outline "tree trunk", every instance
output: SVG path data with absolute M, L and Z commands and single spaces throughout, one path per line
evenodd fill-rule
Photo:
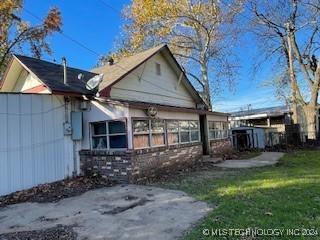
M 317 110 L 315 105 L 310 103 L 309 104 L 303 107 L 303 109 L 305 117 L 305 123 L 306 123 L 303 130 L 304 131 L 303 134 L 304 136 L 308 136 L 308 139 L 316 139 L 317 137 L 316 120 L 317 114 Z
M 208 72 L 208 67 L 206 62 L 205 61 L 201 61 L 201 72 L 203 87 L 203 92 L 206 104 L 208 105 L 209 110 L 212 110 L 211 100 L 210 91 L 209 81 Z

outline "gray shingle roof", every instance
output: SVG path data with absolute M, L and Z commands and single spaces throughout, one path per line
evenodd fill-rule
M 63 67 L 62 65 L 49 62 L 42 60 L 20 55 L 14 55 L 17 59 L 31 71 L 48 87 L 49 87 L 51 91 L 56 92 L 61 92 L 74 94 L 89 95 L 94 95 L 95 92 L 86 89 L 86 82 L 97 74 L 90 72 L 75 68 L 67 67 L 67 79 L 68 85 L 65 85 L 63 81 Z M 84 75 L 82 81 L 77 78 L 80 73 Z

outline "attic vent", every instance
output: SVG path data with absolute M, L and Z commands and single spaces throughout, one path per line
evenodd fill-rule
M 161 65 L 158 63 L 156 63 L 156 74 L 159 76 L 161 76 Z

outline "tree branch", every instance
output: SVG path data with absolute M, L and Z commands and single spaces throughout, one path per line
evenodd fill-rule
M 190 76 L 194 79 L 203 87 L 204 87 L 204 85 L 200 79 L 195 75 L 190 72 L 186 72 L 186 74 Z

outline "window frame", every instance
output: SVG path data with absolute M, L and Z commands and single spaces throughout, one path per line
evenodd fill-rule
M 166 127 L 166 120 L 164 119 L 158 119 L 160 120 L 164 121 L 164 133 L 163 131 L 164 139 L 164 144 L 162 145 L 152 145 L 152 134 L 153 136 L 152 127 L 152 120 L 157 120 L 157 119 L 143 118 L 132 118 L 132 147 L 137 150 L 144 149 L 160 147 L 167 146 L 167 142 Z M 148 145 L 147 147 L 143 147 L 137 148 L 134 146 L 134 136 L 136 135 L 148 135 Z M 148 132 L 142 133 L 134 133 L 134 121 L 147 121 L 148 123 Z M 161 134 L 163 133 L 158 133 Z M 155 134 L 157 134 L 156 132 Z
M 229 131 L 228 122 L 226 121 L 214 121 L 208 120 L 208 134 L 209 140 L 216 140 L 227 139 L 229 136 Z M 212 129 L 210 127 L 210 123 L 216 124 L 218 123 L 222 129 L 216 129 L 218 130 Z M 214 131 L 221 134 L 222 135 L 221 137 L 211 138 L 211 132 Z M 226 127 L 226 129 L 224 129 L 224 128 L 224 123 Z
M 154 148 L 158 147 L 169 146 L 182 145 L 192 143 L 196 143 L 201 142 L 200 120 L 194 120 L 174 119 L 158 119 L 164 121 L 164 145 L 156 145 L 152 146 L 152 128 L 151 121 L 155 119 L 145 118 L 136 117 L 132 118 L 132 147 L 137 150 Z M 147 147 L 136 148 L 134 145 L 134 136 L 139 134 L 146 135 L 146 133 L 138 133 L 134 134 L 134 128 L 133 130 L 134 122 L 135 121 L 145 121 L 147 120 L 149 124 L 149 143 Z M 189 137 L 189 141 L 187 142 L 181 142 L 181 133 L 180 122 L 183 121 L 187 121 L 189 125 L 189 131 L 188 129 Z M 174 121 L 178 122 L 178 132 L 168 132 L 168 128 L 167 125 L 169 121 Z M 168 133 L 178 133 L 178 142 L 169 144 L 168 139 Z M 198 133 L 198 140 L 191 141 L 191 132 L 195 132 L 197 131 Z M 190 126 L 190 122 L 191 122 L 194 121 L 198 123 L 198 127 L 197 130 L 192 130 Z
M 121 119 L 116 119 L 101 121 L 89 122 L 89 130 L 90 142 L 90 146 L 91 150 L 100 151 L 98 150 L 105 151 L 120 151 L 127 150 L 128 148 L 128 134 L 127 119 L 125 118 L 119 118 Z M 126 136 L 126 147 L 124 148 L 110 148 L 110 136 Z M 125 129 L 124 133 L 116 133 L 110 134 L 109 131 L 109 123 L 112 122 L 123 122 L 125 125 Z M 106 148 L 101 149 L 93 148 L 93 138 L 95 137 L 106 137 L 106 140 L 107 144 Z M 94 123 L 105 123 L 106 129 L 106 134 L 94 135 L 93 126 Z

